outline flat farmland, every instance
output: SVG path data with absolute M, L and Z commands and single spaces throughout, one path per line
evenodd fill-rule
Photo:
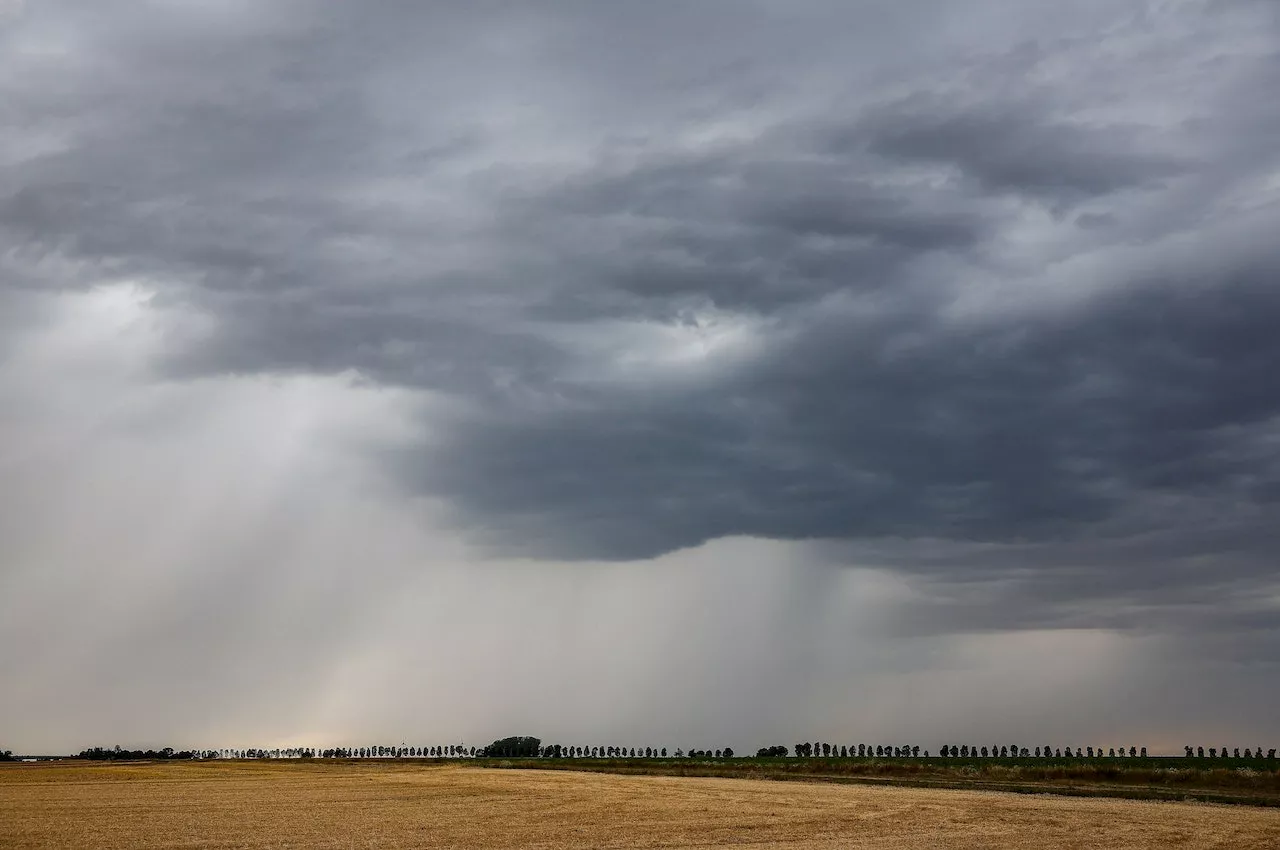
M 701 777 L 630 776 L 562 771 L 508 770 L 416 763 L 205 762 L 141 764 L 61 763 L 0 766 L 0 847 L 27 850 L 162 848 L 507 848 L 1034 848 L 1280 848 L 1280 810 L 1192 803 L 1047 796 L 957 790 L 800 783 Z

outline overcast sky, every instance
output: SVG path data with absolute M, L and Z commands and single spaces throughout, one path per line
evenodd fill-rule
M 1280 5 L 1271 0 L 698 0 L 694 2 L 324 2 L 305 0 L 0 0 L 0 748 L 52 753 L 96 745 L 203 747 L 482 742 L 513 733 L 584 745 L 754 748 L 798 741 L 1149 746 L 1280 746 L 1280 78 Z

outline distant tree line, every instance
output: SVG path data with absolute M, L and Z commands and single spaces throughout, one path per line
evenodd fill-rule
M 11 750 L 0 750 L 0 762 L 16 761 L 16 759 Z
M 492 758 L 540 758 L 609 759 L 629 758 L 634 759 L 668 758 L 668 749 L 655 747 L 635 747 L 600 745 L 587 745 L 543 744 L 539 738 L 523 736 L 499 739 L 478 751 L 475 755 Z M 674 757 L 731 758 L 735 755 L 732 748 L 710 750 L 690 749 L 687 754 L 681 749 L 674 750 Z
M 1051 758 L 1096 759 L 1148 758 L 1147 747 L 1056 747 L 1045 745 L 1032 748 L 1010 744 L 982 746 L 944 744 L 939 751 L 939 756 L 945 758 Z M 930 752 L 914 745 L 837 745 L 824 742 L 804 742 L 794 745 L 795 756 L 801 758 L 929 758 Z M 1208 748 L 1208 758 L 1227 758 L 1264 759 L 1263 748 L 1227 749 Z M 756 758 L 772 758 L 787 757 L 791 749 L 782 745 L 758 748 Z M 1205 749 L 1185 747 L 1187 757 L 1206 757 Z M 1276 759 L 1276 749 L 1266 751 L 1265 759 Z
M 1148 758 L 1147 747 L 1138 748 L 1133 746 L 1114 748 L 1093 747 L 1075 748 L 1068 747 L 1038 746 L 1033 749 L 1016 745 L 969 746 L 944 745 L 939 752 L 942 757 L 957 758 L 1140 758 Z
M 795 757 L 806 758 L 864 758 L 875 757 L 898 758 L 921 758 L 921 747 L 911 745 L 871 745 L 867 744 L 849 745 L 839 745 L 823 742 L 802 742 L 794 745 Z M 757 757 L 772 757 L 787 756 L 788 748 L 784 746 L 774 746 L 757 750 Z M 929 756 L 927 749 L 922 756 Z
M 176 750 L 168 747 L 158 750 L 129 750 L 119 747 L 95 747 L 83 750 L 74 757 L 92 760 L 247 759 L 376 758 L 561 758 L 570 759 L 669 758 L 668 748 L 590 745 L 543 744 L 539 738 L 527 736 L 514 736 L 496 740 L 487 746 L 479 748 L 465 745 L 399 746 L 372 745 L 363 747 L 322 749 L 306 747 L 265 749 L 257 748 L 226 748 L 214 750 Z M 734 758 L 733 748 L 726 748 L 675 750 L 673 755 L 677 758 Z
M 667 748 L 588 745 L 545 744 L 537 737 L 512 735 L 480 748 L 463 745 L 342 747 L 322 749 L 306 747 L 259 749 L 176 750 L 172 748 L 128 750 L 117 746 L 88 748 L 74 757 L 89 760 L 146 760 L 328 758 L 358 759 L 371 758 L 450 758 L 636 759 L 669 758 Z M 1148 758 L 1147 747 L 1070 747 L 1003 745 L 978 746 L 944 744 L 939 751 L 940 758 L 1020 758 L 1099 759 Z M 793 752 L 797 758 L 930 758 L 930 752 L 915 745 L 839 745 L 816 741 L 796 743 L 793 748 L 780 744 L 757 749 L 756 758 L 786 758 Z M 1186 757 L 1221 759 L 1276 759 L 1277 749 L 1247 748 L 1184 747 Z M 674 749 L 671 758 L 735 758 L 734 749 L 727 747 L 719 749 Z M 0 751 L 0 761 L 16 760 L 10 751 Z
M 1228 747 L 1216 748 L 1212 747 L 1208 748 L 1207 755 L 1204 747 L 1184 746 L 1186 758 L 1230 758 L 1259 759 L 1264 758 L 1262 747 L 1251 749 L 1245 748 L 1242 756 L 1240 748 L 1232 748 L 1229 754 Z M 1277 751 L 1274 747 L 1266 751 L 1265 758 L 1269 760 L 1275 760 Z
M 204 751 L 200 752 L 187 750 L 177 751 L 170 747 L 166 747 L 160 750 L 126 750 L 117 745 L 111 748 L 95 747 L 84 750 L 77 754 L 76 758 L 91 760 L 162 760 L 177 759 L 190 760 L 200 757 Z
M 477 748 L 462 745 L 404 746 L 373 745 L 362 747 L 340 747 L 323 749 L 306 747 L 275 749 L 222 749 L 213 751 L 213 758 L 342 758 L 346 759 L 361 758 L 453 758 L 476 757 Z

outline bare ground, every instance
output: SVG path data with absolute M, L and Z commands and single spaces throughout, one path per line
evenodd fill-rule
M 350 764 L 217 762 L 125 765 L 66 763 L 0 767 L 0 848 L 39 850 L 70 848 L 385 848 L 873 848 L 1280 848 L 1280 810 L 1181 803 L 1026 795 L 957 790 L 792 783 L 713 778 L 608 775 L 559 771 L 507 771 L 415 764 Z

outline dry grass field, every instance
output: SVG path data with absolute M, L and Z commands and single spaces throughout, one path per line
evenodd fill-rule
M 0 847 L 27 850 L 162 848 L 629 848 L 1208 848 L 1280 848 L 1280 809 L 888 787 L 653 776 L 625 776 L 557 771 L 513 771 L 406 763 L 186 762 L 153 764 L 62 763 L 0 766 Z

